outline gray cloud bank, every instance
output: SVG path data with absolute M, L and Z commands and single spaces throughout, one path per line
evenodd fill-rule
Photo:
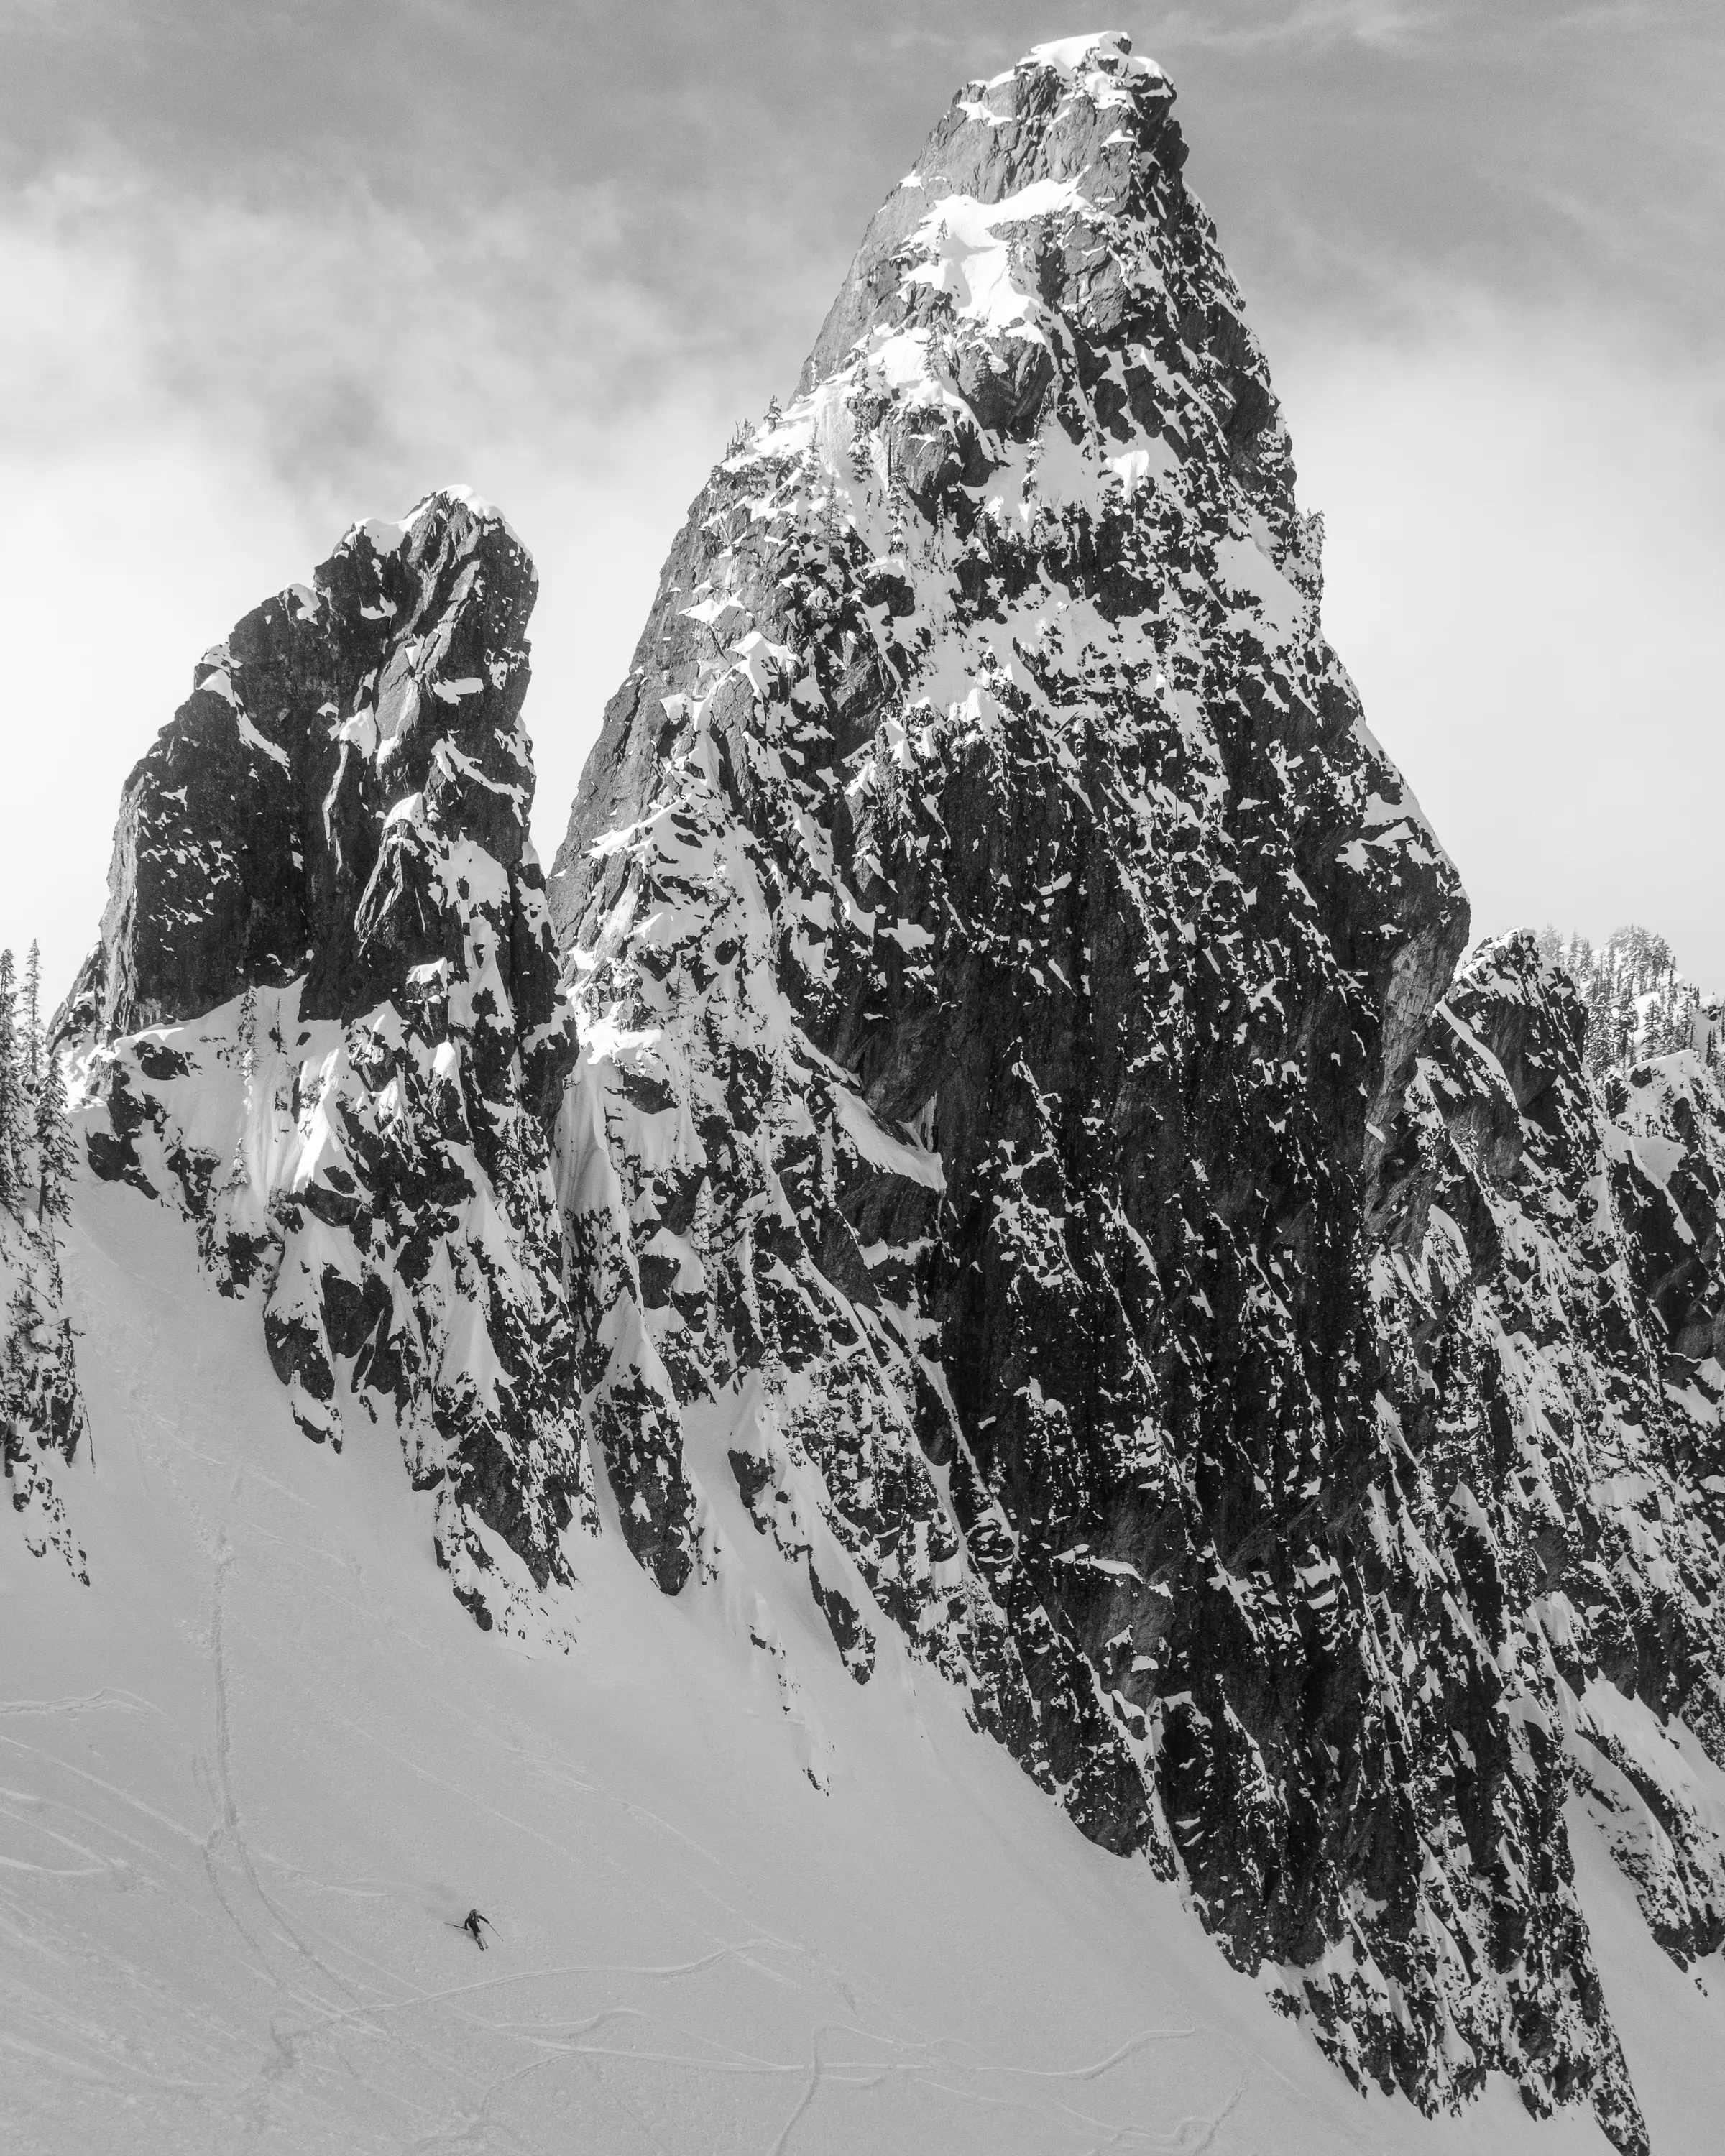
M 788 389 L 865 220 L 959 83 L 1084 23 L 1025 4 L 487 5 L 406 0 L 271 7 L 33 0 L 0 11 L 8 64 L 0 82 L 1 583 L 17 620 L 0 934 L 41 937 L 55 978 L 68 974 L 91 929 L 122 775 L 185 690 L 195 654 L 268 589 L 304 573 L 352 516 L 399 510 L 431 484 L 465 478 L 507 507 L 541 560 L 533 718 L 546 838 L 557 831 L 604 700 L 626 667 L 660 558 L 732 421 Z M 1288 406 L 1307 501 L 1329 517 L 1329 620 L 1379 733 L 1409 771 L 1466 875 L 1482 928 L 1547 915 L 1599 932 L 1632 914 L 1660 926 L 1694 972 L 1725 987 L 1725 915 L 1717 860 L 1722 701 L 1710 646 L 1721 582 L 1725 437 L 1717 360 L 1724 315 L 1722 34 L 1711 7 L 1316 5 L 1115 8 L 1178 84 L 1195 183 L 1214 215 Z

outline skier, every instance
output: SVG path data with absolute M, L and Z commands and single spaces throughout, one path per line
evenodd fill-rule
M 470 1909 L 460 1928 L 471 1937 L 481 1952 L 486 1950 L 486 1942 L 482 1934 L 482 1927 L 495 1930 L 495 1927 L 475 1907 Z

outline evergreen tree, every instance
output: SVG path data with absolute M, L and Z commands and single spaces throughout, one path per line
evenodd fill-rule
M 1614 1060 L 1626 1069 L 1636 1059 L 1638 1019 L 1630 973 L 1626 965 L 1618 981 L 1615 1001 L 1614 1022 Z
M 1651 992 L 1642 1021 L 1642 1056 L 1649 1060 L 1667 1054 L 1669 1046 L 1665 1001 L 1661 986 L 1656 985 Z
M 23 1065 L 17 1034 L 17 990 L 15 966 L 11 949 L 0 950 L 0 1204 L 13 1205 L 18 1202 L 22 1178 L 23 1151 L 28 1133 L 23 1092 Z
M 1596 1078 L 1602 1078 L 1613 1060 L 1614 1044 L 1611 1022 L 1609 976 L 1604 968 L 1589 964 L 1587 975 L 1587 1029 L 1584 1055 L 1589 1072 Z
M 67 1190 L 74 1161 L 63 1070 L 58 1055 L 48 1055 L 44 1060 L 35 1106 L 34 1131 L 39 1164 L 38 1211 L 41 1220 L 69 1218 L 69 1204 Z
M 41 974 L 39 946 L 33 938 L 26 957 L 23 980 L 21 1040 L 28 1096 L 33 1102 L 40 1081 L 44 1055 L 44 1031 L 40 998 Z
M 241 1066 L 244 1077 L 249 1086 L 254 1073 L 255 1061 L 256 1000 L 254 986 L 249 983 L 243 992 L 238 1019 L 238 1036 L 241 1054 Z
M 256 1073 L 256 998 L 254 988 L 249 983 L 242 995 L 237 1027 L 240 1058 L 240 1068 L 246 1091 L 224 1189 L 236 1190 L 247 1181 L 248 1136 L 253 1114 L 253 1091 Z
M 888 514 L 887 541 L 889 555 L 896 557 L 904 555 L 906 524 L 905 494 L 902 488 L 896 480 L 889 490 L 887 504 Z

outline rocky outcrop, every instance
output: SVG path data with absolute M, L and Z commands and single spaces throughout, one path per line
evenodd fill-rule
M 1120 38 L 1051 47 L 961 95 L 873 223 L 789 407 L 772 409 L 697 498 L 584 778 L 550 886 L 583 1039 L 556 1148 L 573 1248 L 582 1383 L 630 1542 L 668 1589 L 703 1560 L 701 1474 L 725 1471 L 865 1681 L 875 1627 L 896 1623 L 1091 1837 L 1182 1872 L 1229 1954 L 1308 2013 L 1348 2071 L 1438 2104 L 1506 2070 L 1536 2109 L 1586 2092 L 1623 2148 L 1641 2137 L 1567 1870 L 1561 1765 L 1502 1682 L 1474 1528 L 1384 1394 L 1363 1207 L 1467 925 L 1455 875 L 1363 718 L 1319 621 L 1321 527 L 1298 511 L 1286 429 L 1207 218 L 1186 191 L 1169 85 Z
M 1404 1435 L 1445 1499 L 1471 1608 L 1504 1680 L 1504 1718 L 1523 1731 L 1527 1761 L 1480 1743 L 1456 1768 L 1470 1814 L 1491 1811 L 1495 1790 L 1530 1769 L 1552 1806 L 1575 1784 L 1636 1887 L 1653 1934 L 1682 1964 L 1725 1944 L 1725 1855 L 1683 1752 L 1676 1717 L 1717 1761 L 1725 1761 L 1725 1584 L 1719 1556 L 1725 1524 L 1725 1097 L 1700 1059 L 1688 1052 L 1640 1062 L 1595 1091 L 1583 1065 L 1588 1013 L 1572 984 L 1522 935 L 1475 953 L 1434 1017 L 1374 1194 L 1384 1383 Z M 1470 1839 L 1492 1861 L 1497 1845 L 1478 1832 Z
M 527 555 L 498 514 L 459 491 L 430 495 L 403 523 L 356 526 L 314 578 L 256 608 L 197 669 L 193 693 L 129 779 L 123 799 L 101 940 L 60 1025 L 80 1046 L 89 1166 L 180 1207 L 226 1290 L 260 1292 L 269 1351 L 304 1431 L 338 1445 L 353 1414 L 399 1428 L 415 1486 L 435 1492 L 436 1553 L 479 1620 L 526 1625 L 537 1595 L 571 1577 L 566 1530 L 592 1517 L 590 1479 L 578 1414 L 547 1127 L 573 1053 L 528 820 L 534 776 L 521 711 L 536 578 Z
M 526 1097 L 548 1108 L 568 1059 L 555 1009 L 556 970 L 543 930 L 542 881 L 527 834 L 534 776 L 521 711 L 530 673 L 526 630 L 538 588 L 531 560 L 498 513 L 459 489 L 429 496 L 401 522 L 356 525 L 313 580 L 264 601 L 198 664 L 193 692 L 131 775 L 122 797 L 100 945 L 74 991 L 73 1008 L 110 1036 L 200 1016 L 241 992 L 304 980 L 302 1017 L 347 1019 L 388 997 L 424 998 L 436 969 L 466 966 L 466 908 L 485 909 L 495 940 L 485 968 L 464 978 L 470 1003 L 506 992 L 514 1022 L 495 1041 L 521 1055 Z M 467 848 L 492 864 L 485 890 L 459 891 Z
M 87 1443 L 88 1418 L 78 1378 L 73 1327 L 66 1312 L 53 1215 L 0 1205 L 0 1471 L 27 1549 L 39 1558 L 54 1552 L 80 1582 L 89 1584 L 88 1563 L 69 1518 L 60 1481 Z

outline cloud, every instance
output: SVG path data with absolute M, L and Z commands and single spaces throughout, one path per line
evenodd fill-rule
M 619 267 L 625 246 L 614 189 L 602 185 L 557 198 L 522 198 L 434 222 L 377 201 L 363 182 L 321 186 L 290 205 L 210 201 L 147 185 L 131 174 L 79 171 L 27 188 L 3 236 L 18 299 L 0 334 L 0 386 L 32 402 L 0 421 L 0 439 L 133 425 L 165 404 L 197 411 L 203 426 L 250 446 L 300 488 L 347 484 L 355 470 L 443 438 L 506 433 L 528 424 L 602 431 L 657 397 L 665 379 L 701 357 L 701 327 L 636 270 Z
M 1598 936 L 1634 917 L 1661 929 L 1702 983 L 1725 990 L 1725 920 L 1716 824 L 1725 788 L 1725 690 L 1713 657 L 1718 592 L 1725 588 L 1725 538 L 1716 511 L 1725 486 L 1725 417 L 1715 376 L 1669 351 L 1561 314 L 1525 313 L 1451 293 L 1429 295 L 1426 330 L 1418 336 L 1294 340 L 1275 352 L 1307 506 L 1327 513 L 1327 628 L 1358 683 L 1373 727 L 1402 765 L 1462 874 L 1481 932 L 1551 921 Z
M 555 842 L 605 700 L 624 675 L 669 543 L 735 418 L 765 403 L 762 353 L 703 352 L 701 331 L 609 265 L 618 226 L 605 194 L 488 208 L 433 232 L 357 188 L 264 209 L 192 200 L 110 169 L 32 187 L 0 222 L 0 578 L 12 619 L 30 628 L 8 644 L 8 801 L 15 805 L 0 853 L 0 937 L 42 939 L 50 979 L 62 985 L 94 934 L 121 779 L 188 690 L 192 662 L 268 592 L 304 577 L 356 516 L 399 512 L 431 485 L 465 479 L 503 504 L 534 550 L 542 577 L 531 710 L 541 776 L 541 839 Z
M 1149 12 L 1155 34 L 1183 46 L 1256 54 L 1282 47 L 1321 48 L 1345 39 L 1370 45 L 1392 45 L 1436 28 L 1444 19 L 1443 11 L 1432 5 L 1398 4 L 1393 0 L 1255 0 L 1226 12 L 1178 5 L 1153 8 Z

